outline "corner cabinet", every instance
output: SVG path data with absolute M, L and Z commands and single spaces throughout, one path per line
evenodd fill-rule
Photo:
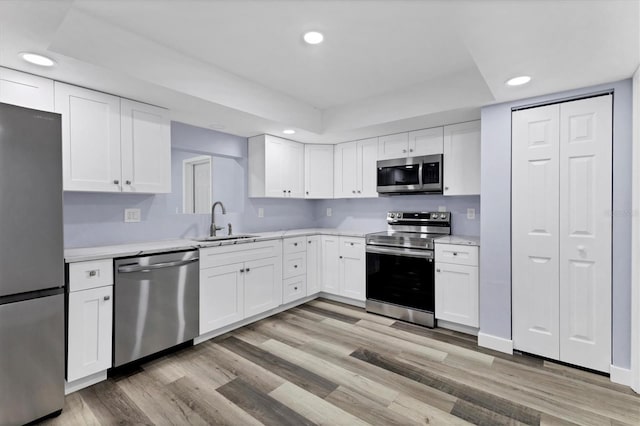
M 444 178 L 443 192 L 444 196 L 476 195 L 480 194 L 481 125 L 480 120 L 444 126 Z
M 334 198 L 369 198 L 378 197 L 377 186 L 378 137 L 364 140 L 344 143 L 335 145 L 334 152 Z
M 170 126 L 167 110 L 127 100 L 111 95 L 61 83 L 55 81 L 55 111 L 62 115 L 63 173 L 63 185 L 65 191 L 166 193 L 170 192 L 171 170 Z
M 54 111 L 54 84 L 53 80 L 14 70 L 0 67 L 0 102 L 50 112 Z
M 304 144 L 268 135 L 260 135 L 249 138 L 248 147 L 249 178 L 248 187 L 249 197 L 254 198 L 304 198 Z
M 479 327 L 479 299 L 478 246 L 435 243 L 435 318 L 475 328 Z

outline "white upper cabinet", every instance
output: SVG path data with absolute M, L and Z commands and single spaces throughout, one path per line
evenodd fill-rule
M 54 111 L 54 85 L 53 80 L 5 68 L 0 67 L 0 102 L 35 109 L 46 111 Z
M 304 144 L 268 135 L 259 135 L 249 139 L 249 197 L 284 198 L 303 198 L 304 194 Z
M 364 140 L 339 144 L 335 146 L 334 164 L 335 168 L 334 193 L 334 198 L 354 198 L 377 197 L 378 195 L 376 187 L 378 150 L 378 138 L 373 138 Z
M 437 127 L 435 128 L 425 129 L 413 131 L 406 133 L 393 134 L 379 137 L 378 150 L 378 159 L 380 160 L 416 156 L 439 154 L 443 153 L 443 127 Z
M 304 147 L 305 192 L 304 197 L 310 199 L 328 199 L 333 198 L 334 190 L 334 145 L 314 145 L 306 144 Z
M 120 107 L 120 98 L 107 94 L 57 82 L 55 82 L 55 112 L 62 114 L 63 174 L 63 182 L 64 190 L 79 191 L 121 192 Z
M 438 154 L 443 154 L 443 148 L 444 134 L 443 127 L 437 127 L 435 128 L 425 129 L 413 131 L 408 133 L 408 149 L 410 156 L 418 156 Z
M 378 139 L 378 159 L 382 160 L 385 159 L 391 159 L 405 157 L 409 156 L 409 133 L 403 133 L 381 136 Z
M 170 126 L 167 110 L 127 100 L 114 96 L 74 86 L 55 82 L 55 110 L 62 115 L 63 171 L 64 190 L 71 191 L 163 193 L 170 192 L 171 171 L 170 156 Z
M 128 100 L 122 98 L 121 103 L 122 120 L 121 125 L 122 174 L 123 186 L 123 192 L 162 193 L 171 193 L 171 149 L 170 122 L 168 114 L 168 110 Z
M 443 169 L 444 177 L 444 188 L 443 193 L 445 196 L 462 195 L 480 195 L 480 122 L 479 120 L 444 127 L 444 165 Z

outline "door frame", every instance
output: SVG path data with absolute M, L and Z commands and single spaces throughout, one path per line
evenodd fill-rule
M 633 75 L 633 82 L 632 133 L 632 148 L 633 152 L 632 159 L 632 255 L 632 276 L 631 329 L 631 369 L 632 373 L 631 386 L 636 393 L 640 393 L 640 66 Z
M 193 212 L 186 211 L 192 206 L 188 205 L 194 203 L 188 203 L 186 194 L 190 192 L 192 193 L 194 189 L 193 184 L 193 170 L 196 165 L 203 164 L 209 164 L 209 176 L 208 178 L 210 187 L 209 194 L 209 206 L 212 202 L 212 166 L 213 168 L 212 157 L 207 155 L 193 157 L 183 160 L 183 200 L 183 208 L 182 213 L 189 214 L 196 214 Z

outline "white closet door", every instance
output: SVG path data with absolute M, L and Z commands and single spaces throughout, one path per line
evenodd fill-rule
M 542 107 L 519 111 L 512 113 L 512 311 L 514 348 L 558 360 L 559 353 L 559 161 L 559 104 Z
M 609 372 L 611 336 L 611 259 L 612 157 L 612 96 L 608 95 L 561 104 L 560 111 L 560 325 L 560 360 L 600 371 Z

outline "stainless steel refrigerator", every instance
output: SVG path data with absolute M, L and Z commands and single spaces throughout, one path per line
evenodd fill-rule
M 61 120 L 60 115 L 0 103 L 0 425 L 23 424 L 60 411 L 64 404 L 64 366 L 65 348 L 64 315 L 64 280 L 62 198 Z

